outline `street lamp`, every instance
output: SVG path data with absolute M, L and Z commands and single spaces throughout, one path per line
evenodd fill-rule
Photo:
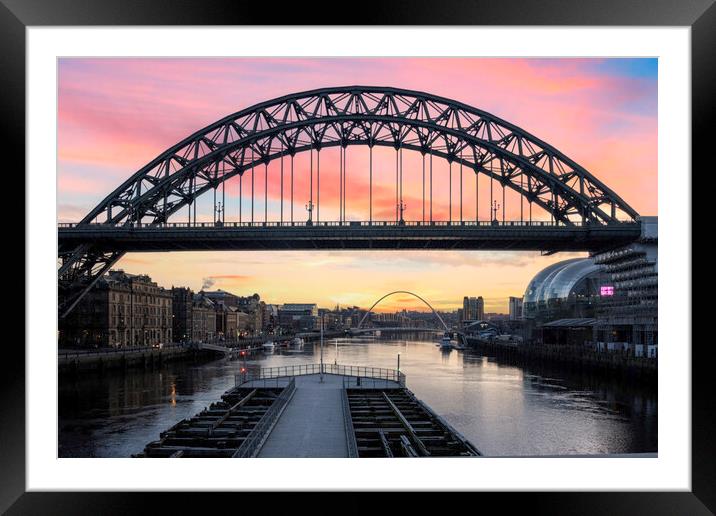
M 399 376 L 400 370 L 400 357 L 401 353 L 399 352 L 398 351 L 397 358 L 397 370 Z

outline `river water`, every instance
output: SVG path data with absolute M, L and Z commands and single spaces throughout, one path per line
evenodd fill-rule
M 407 376 L 407 387 L 458 430 L 487 456 L 510 456 L 641 453 L 657 451 L 657 396 L 655 387 L 644 387 L 634 381 L 611 379 L 604 376 L 568 373 L 560 369 L 509 364 L 473 351 L 441 351 L 433 341 L 362 339 L 329 339 L 324 346 L 324 360 L 329 363 L 395 368 L 400 352 L 400 368 Z M 244 364 L 242 360 L 221 359 L 200 363 L 171 363 L 158 370 L 112 371 L 61 377 L 59 389 L 59 457 L 126 457 L 142 451 L 145 445 L 175 423 L 200 411 L 234 385 L 234 376 Z M 247 358 L 247 367 L 266 367 L 319 362 L 320 345 L 306 344 L 302 351 L 276 350 L 273 354 L 257 353 Z

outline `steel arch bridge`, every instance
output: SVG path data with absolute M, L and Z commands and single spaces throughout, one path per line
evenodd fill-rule
M 638 214 L 611 189 L 555 148 L 518 127 L 491 114 L 459 102 L 426 93 L 387 87 L 350 86 L 320 89 L 288 95 L 249 107 L 215 122 L 174 145 L 132 175 L 105 198 L 77 224 L 60 224 L 58 258 L 60 313 L 63 317 L 102 275 L 127 251 L 191 249 L 271 249 L 300 248 L 507 248 L 555 251 L 564 249 L 587 250 L 623 242 L 638 237 Z M 550 213 L 550 224 L 526 222 L 521 214 L 519 224 L 502 220 L 476 221 L 452 221 L 452 192 L 450 199 L 450 221 L 434 221 L 432 211 L 432 157 L 448 160 L 451 177 L 453 163 L 490 179 L 505 189 L 515 190 L 530 206 L 535 205 Z M 308 151 L 311 155 L 310 206 L 317 214 L 305 224 L 283 221 L 283 157 L 290 158 L 292 173 L 294 156 Z M 370 213 L 368 221 L 347 221 L 345 165 L 347 148 L 358 144 L 370 148 Z M 253 213 L 253 169 L 278 159 L 282 163 L 281 222 L 255 223 Z M 373 221 L 373 149 L 376 145 L 396 149 L 395 221 Z M 234 176 L 241 178 L 251 170 L 252 197 L 250 222 L 239 221 L 230 225 L 216 216 L 216 191 Z M 340 204 L 338 221 L 320 221 L 320 150 L 331 147 L 340 148 Z M 420 152 L 423 160 L 423 220 L 407 224 L 403 219 L 402 150 Z M 197 197 L 214 191 L 214 221 L 208 234 L 205 224 L 196 222 Z M 430 211 L 426 221 L 425 165 L 428 156 L 430 168 Z M 317 154 L 318 180 L 314 204 L 313 153 Z M 187 223 L 171 223 L 187 208 Z
M 396 291 L 393 291 L 386 294 L 379 298 L 368 310 L 358 323 L 356 330 L 362 330 L 362 324 L 376 306 L 386 298 L 396 294 L 407 294 L 412 296 L 420 301 L 429 308 L 439 321 L 444 328 L 445 332 L 450 330 L 442 318 L 429 302 L 419 295 L 409 291 L 400 290 Z

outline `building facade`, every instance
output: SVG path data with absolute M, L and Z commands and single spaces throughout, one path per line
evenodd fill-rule
M 239 296 L 223 290 L 219 289 L 215 291 L 202 290 L 197 295 L 211 303 L 216 313 L 216 320 L 215 337 L 219 339 L 234 340 L 239 337 L 257 335 L 262 333 L 271 334 L 275 332 L 278 326 L 278 305 L 265 304 L 257 293 L 249 296 Z M 203 325 L 196 323 L 196 329 L 204 335 L 206 330 L 199 330 Z
M 279 324 L 282 329 L 295 332 L 312 331 L 319 328 L 318 321 L 318 308 L 316 304 L 293 303 L 288 303 L 281 306 L 278 312 Z
M 237 299 L 237 304 L 236 309 L 248 315 L 248 321 L 246 327 L 247 334 L 255 335 L 261 333 L 263 329 L 263 305 L 266 305 L 260 298 L 259 294 L 255 293 L 250 296 L 239 296 Z
M 238 309 L 232 306 L 227 306 L 222 302 L 214 303 L 216 322 L 216 335 L 218 339 L 228 341 L 235 341 L 238 337 Z
M 513 321 L 522 320 L 523 301 L 523 297 L 515 297 L 511 296 L 509 299 L 509 320 Z
M 192 320 L 193 324 L 192 337 L 192 341 L 205 342 L 216 340 L 216 312 L 214 302 L 203 296 L 199 294 L 194 296 L 192 307 Z
M 616 348 L 627 348 L 637 356 L 656 358 L 658 347 L 658 224 L 657 217 L 642 217 L 642 235 L 639 241 L 625 247 L 597 254 L 594 261 L 608 274 L 609 282 L 602 287 L 602 302 L 599 309 L 595 326 L 596 340 L 599 346 L 607 349 Z
M 529 284 L 524 294 L 522 314 L 524 318 L 535 322 L 536 326 L 562 318 L 593 318 L 596 314 L 597 307 L 601 300 L 600 295 L 601 287 L 610 281 L 593 258 L 575 258 L 554 263 L 536 274 Z
M 637 241 L 629 245 L 595 254 L 589 258 L 577 258 L 553 264 L 539 272 L 530 283 L 525 293 L 523 307 L 526 329 L 542 330 L 543 340 L 548 343 L 567 342 L 589 344 L 599 351 L 617 351 L 639 357 L 657 358 L 658 345 L 658 221 L 656 217 L 641 217 L 642 235 Z
M 237 309 L 236 313 L 237 321 L 237 334 L 239 338 L 248 336 L 250 331 L 251 321 L 251 317 L 246 313 Z
M 211 291 L 201 290 L 198 294 L 207 298 L 216 304 L 220 303 L 228 307 L 239 308 L 239 297 L 229 292 L 219 289 L 215 291 Z
M 61 347 L 97 348 L 110 347 L 116 348 L 149 346 L 173 342 L 173 326 L 172 321 L 173 305 L 171 292 L 153 282 L 149 276 L 128 274 L 121 270 L 113 270 L 102 277 L 68 316 L 61 321 L 59 343 Z
M 278 332 L 280 327 L 278 314 L 279 312 L 279 305 L 273 304 L 262 303 L 259 305 L 262 312 L 261 328 L 263 332 L 267 334 L 273 334 Z
M 465 296 L 463 300 L 463 305 L 461 317 L 462 317 L 462 321 L 477 321 L 484 320 L 485 316 L 484 307 L 484 300 L 482 296 L 476 297 L 469 297 Z
M 404 311 L 403 312 L 389 313 L 372 313 L 370 317 L 373 326 L 378 327 L 410 327 L 412 322 Z
M 183 287 L 172 287 L 171 291 L 172 297 L 173 321 L 173 334 L 176 342 L 187 342 L 193 339 L 193 306 L 194 294 L 191 289 Z

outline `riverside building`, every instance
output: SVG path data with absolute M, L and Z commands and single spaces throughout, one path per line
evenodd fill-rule
M 67 317 L 60 321 L 59 347 L 86 348 L 112 347 L 116 348 L 149 346 L 173 342 L 172 314 L 173 310 L 172 293 L 151 280 L 148 275 L 136 275 L 126 273 L 122 270 L 112 270 L 100 279 Z

